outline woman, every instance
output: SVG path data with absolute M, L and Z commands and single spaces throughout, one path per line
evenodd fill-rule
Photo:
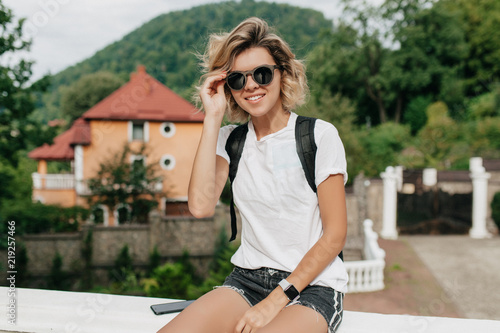
M 317 148 L 316 167 L 317 195 L 310 189 L 296 152 L 294 128 L 297 115 L 292 111 L 295 106 L 303 103 L 307 89 L 304 65 L 294 57 L 289 47 L 281 38 L 270 32 L 266 23 L 258 18 L 251 18 L 244 21 L 228 34 L 212 35 L 203 61 L 207 72 L 199 93 L 205 115 L 201 139 L 195 159 L 188 193 L 190 210 L 195 217 L 211 216 L 228 177 L 229 157 L 225 151 L 225 143 L 235 125 L 221 127 L 225 113 L 232 120 L 249 121 L 247 137 L 233 187 L 234 199 L 241 215 L 242 225 L 241 245 L 231 260 L 236 267 L 223 285 L 201 297 L 166 325 L 160 332 L 199 333 L 242 332 L 246 333 L 285 332 L 335 332 L 342 319 L 342 302 L 348 279 L 342 260 L 338 256 L 345 242 L 347 224 L 344 186 L 347 178 L 345 153 L 336 129 L 330 124 L 317 119 L 314 131 Z

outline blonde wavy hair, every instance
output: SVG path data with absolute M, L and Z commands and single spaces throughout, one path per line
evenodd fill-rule
M 201 84 L 197 88 L 194 101 L 202 108 L 201 100 L 199 94 L 203 81 L 209 76 L 231 70 L 235 59 L 241 52 L 254 47 L 262 47 L 268 50 L 277 65 L 282 66 L 281 85 L 281 98 L 284 110 L 289 111 L 304 103 L 308 92 L 307 80 L 305 72 L 305 67 L 302 61 L 296 59 L 289 46 L 284 40 L 271 31 L 267 23 L 260 18 L 252 17 L 243 21 L 229 33 L 211 34 L 205 53 L 199 56 L 204 74 L 200 80 Z M 238 105 L 234 99 L 229 88 L 225 85 L 225 93 L 227 102 L 226 115 L 230 122 L 246 122 L 250 115 Z

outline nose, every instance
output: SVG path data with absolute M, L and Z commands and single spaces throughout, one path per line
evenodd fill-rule
M 252 75 L 249 73 L 247 76 L 247 81 L 245 85 L 245 90 L 254 90 L 258 88 L 259 86 L 259 84 L 254 81 Z

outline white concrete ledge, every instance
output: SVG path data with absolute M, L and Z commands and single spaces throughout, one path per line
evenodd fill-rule
M 0 305 L 3 310 L 0 315 L 0 332 L 22 332 L 26 333 L 65 332 L 91 333 L 108 332 L 155 332 L 176 315 L 172 314 L 156 316 L 150 309 L 150 305 L 174 301 L 170 299 L 111 295 L 91 293 L 67 292 L 33 289 L 16 289 L 16 325 L 8 323 L 9 307 L 9 288 L 0 287 Z M 456 333 L 465 332 L 500 332 L 500 321 L 411 316 L 405 315 L 384 315 L 380 314 L 346 311 L 339 333 L 385 333 L 418 332 L 433 333 L 452 332 Z

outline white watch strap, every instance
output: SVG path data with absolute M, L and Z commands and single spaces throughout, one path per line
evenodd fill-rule
M 284 291 L 288 289 L 291 284 L 292 283 L 289 283 L 286 279 L 282 279 L 279 283 L 279 285 Z

